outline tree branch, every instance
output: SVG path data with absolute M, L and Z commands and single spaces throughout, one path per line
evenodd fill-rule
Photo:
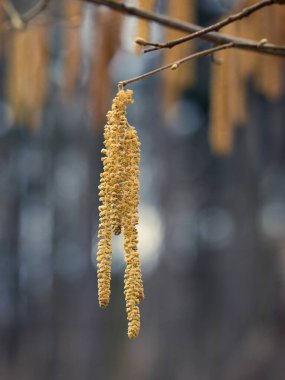
M 122 3 L 118 3 L 111 0 L 81 0 L 97 5 L 102 5 L 119 12 L 139 18 L 155 22 L 161 25 L 185 32 L 190 33 L 198 32 L 203 29 L 202 27 L 175 19 L 149 11 L 147 11 L 131 6 Z M 200 36 L 204 39 L 219 45 L 221 44 L 234 43 L 234 48 L 251 51 L 259 53 L 285 57 L 285 47 L 266 43 L 265 45 L 258 42 L 246 39 L 231 36 L 215 32 L 211 32 Z M 285 0 L 279 0 L 278 4 L 285 4 Z
M 144 50 L 145 53 L 156 50 L 166 48 L 171 48 L 179 44 L 190 41 L 196 38 L 201 37 L 206 34 L 213 31 L 218 31 L 222 28 L 234 22 L 250 16 L 252 14 L 259 10 L 274 4 L 280 4 L 280 0 L 263 0 L 246 8 L 235 14 L 231 15 L 224 19 L 216 23 L 183 37 L 163 43 L 155 43 L 146 41 L 142 44 L 145 46 L 153 46 L 153 48 L 148 49 Z
M 136 77 L 123 81 L 119 82 L 118 86 L 121 88 L 131 83 L 141 80 L 158 73 L 168 69 L 176 70 L 180 65 L 189 61 L 195 58 L 203 57 L 208 56 L 218 51 L 219 51 L 234 47 L 234 43 L 229 43 L 222 45 L 218 46 L 205 50 L 195 53 L 174 62 L 158 68 Z

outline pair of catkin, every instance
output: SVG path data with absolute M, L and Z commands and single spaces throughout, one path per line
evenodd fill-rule
M 137 226 L 139 218 L 138 214 L 139 196 L 139 179 L 140 145 L 136 129 L 128 124 L 126 116 L 126 105 L 133 103 L 132 91 L 120 89 L 113 101 L 111 110 L 107 113 L 107 122 L 104 132 L 104 143 L 105 147 L 102 151 L 103 171 L 101 175 L 99 189 L 99 198 L 102 204 L 99 208 L 100 213 L 98 239 L 99 238 L 97 257 L 98 295 L 100 306 L 104 308 L 108 306 L 110 298 L 111 263 L 112 247 L 111 242 L 113 232 L 116 236 L 123 232 L 126 267 L 124 281 L 124 290 L 128 323 L 128 337 L 132 339 L 138 336 L 140 328 L 140 313 L 138 305 L 144 297 L 143 286 L 138 249 L 138 237 Z

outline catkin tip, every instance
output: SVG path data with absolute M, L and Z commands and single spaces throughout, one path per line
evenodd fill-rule
M 109 299 L 100 299 L 99 302 L 99 306 L 103 309 L 107 308 L 109 304 Z

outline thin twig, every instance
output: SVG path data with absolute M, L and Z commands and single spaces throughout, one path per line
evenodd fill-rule
M 37 2 L 35 6 L 30 9 L 26 12 L 22 14 L 18 11 L 10 0 L 3 0 L 2 5 L 3 8 L 7 14 L 9 19 L 7 22 L 3 22 L 1 26 L 3 30 L 10 30 L 11 28 L 18 29 L 24 29 L 26 25 L 41 13 L 49 6 L 50 0 L 41 0 Z
M 17 10 L 14 6 L 12 2 L 8 0 L 3 0 L 2 2 L 2 6 L 8 17 L 10 22 L 10 25 L 15 29 L 23 29 L 25 25 L 20 13 Z
M 188 33 L 192 33 L 197 32 L 203 29 L 201 26 L 196 25 L 162 15 L 149 11 L 144 10 L 131 6 L 122 3 L 118 3 L 111 0 L 81 0 L 97 5 L 102 5 L 119 12 L 139 18 L 155 22 L 161 25 Z M 212 42 L 217 45 L 230 43 L 234 43 L 234 48 L 257 52 L 258 53 L 266 54 L 284 57 L 285 55 L 285 47 L 271 44 L 261 44 L 258 42 L 246 39 L 234 37 L 216 32 L 211 32 L 201 36 L 201 38 Z M 285 4 L 285 0 L 279 0 L 278 4 Z
M 148 52 L 165 48 L 171 48 L 177 45 L 182 43 L 187 42 L 196 38 L 201 37 L 206 34 L 213 31 L 218 31 L 222 28 L 232 23 L 247 17 L 259 10 L 266 7 L 270 6 L 274 4 L 280 4 L 280 0 L 263 0 L 255 4 L 245 8 L 239 12 L 235 14 L 231 15 L 224 19 L 216 23 L 183 37 L 163 43 L 156 43 L 145 41 L 143 46 L 154 46 L 151 48 L 143 50 L 146 54 Z
M 195 58 L 204 57 L 212 54 L 218 51 L 224 50 L 230 48 L 231 48 L 235 45 L 232 43 L 229 43 L 221 45 L 215 47 L 198 52 L 181 59 L 174 62 L 158 68 L 136 77 L 123 81 L 119 82 L 118 87 L 120 88 L 134 82 L 141 80 L 158 73 L 168 69 L 172 69 L 173 70 L 177 69 L 180 65 L 189 61 Z
M 25 23 L 27 23 L 29 22 L 45 10 L 48 6 L 50 2 L 50 0 L 41 0 L 37 2 L 35 6 L 30 9 L 22 15 L 22 18 Z

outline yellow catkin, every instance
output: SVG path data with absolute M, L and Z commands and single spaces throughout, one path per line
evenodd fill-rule
M 249 83 L 253 84 L 255 90 L 269 101 L 277 101 L 282 95 L 284 88 L 284 84 L 282 80 L 283 71 L 282 60 L 278 57 L 267 55 L 261 55 L 246 51 L 231 49 L 233 50 L 216 53 L 215 56 L 220 58 L 222 62 L 220 66 L 212 64 L 211 106 L 211 125 L 209 131 L 209 139 L 212 150 L 216 153 L 222 155 L 226 155 L 230 153 L 233 147 L 235 126 L 242 126 L 246 124 L 247 116 L 247 87 Z M 285 25 L 284 21 L 285 11 L 281 6 L 273 5 L 255 13 L 248 18 L 245 18 L 222 29 L 223 33 L 262 42 L 266 41 L 280 45 L 285 43 Z M 238 10 L 257 2 L 254 0 L 245 0 L 239 6 Z
M 99 200 L 103 203 L 99 208 L 100 213 L 99 220 L 99 226 L 98 237 L 99 239 L 97 255 L 97 266 L 98 288 L 98 293 L 99 305 L 104 308 L 108 306 L 110 297 L 111 262 L 111 256 L 112 252 L 111 243 L 111 233 L 110 214 L 111 204 L 110 189 L 112 177 L 112 167 L 110 158 L 108 154 L 110 148 L 112 131 L 108 123 L 105 127 L 104 138 L 105 138 L 104 142 L 105 148 L 101 152 L 105 155 L 102 159 L 103 163 L 103 172 L 101 176 L 99 188 Z
M 148 21 L 142 19 L 138 19 L 137 23 L 137 35 L 143 39 L 144 40 L 149 40 L 150 35 L 149 37 L 150 32 L 149 23 Z M 155 0 L 139 0 L 139 7 L 146 10 L 153 10 L 153 9 L 155 6 Z M 136 46 L 136 51 L 137 53 L 141 51 L 141 49 L 137 44 Z
M 131 101 L 130 93 L 126 92 L 120 91 L 115 98 L 113 102 L 111 111 L 108 112 L 107 117 L 108 121 L 105 127 L 104 138 L 104 143 L 105 147 L 102 151 L 104 157 L 102 158 L 103 164 L 103 172 L 101 175 L 101 182 L 99 188 L 99 200 L 103 203 L 100 207 L 99 234 L 98 232 L 99 241 L 97 257 L 98 265 L 98 291 L 99 303 L 101 307 L 105 307 L 109 304 L 110 294 L 111 262 L 111 256 L 112 252 L 111 243 L 111 230 L 117 235 L 121 232 L 121 203 L 122 169 L 122 144 L 126 122 L 125 116 L 127 103 Z
M 136 129 L 128 124 L 126 116 L 126 107 L 133 102 L 131 90 L 120 90 L 114 98 L 111 109 L 107 115 L 107 123 L 104 134 L 104 143 L 105 147 L 102 151 L 103 171 L 101 177 L 99 197 L 102 203 L 100 207 L 99 240 L 97 257 L 98 265 L 98 287 L 99 303 L 101 307 L 105 307 L 109 304 L 110 294 L 111 264 L 111 238 L 112 232 L 116 235 L 122 231 L 124 236 L 124 245 L 126 265 L 124 289 L 128 322 L 128 337 L 132 339 L 138 336 L 140 329 L 140 313 L 138 305 L 144 297 L 144 293 L 138 248 L 138 235 L 137 226 L 139 219 L 138 211 L 139 199 L 139 179 L 140 145 Z
M 4 26 L 3 26 L 5 18 L 3 6 L 3 0 L 0 0 L 0 26 L 1 24 L 0 33 L 0 54 L 2 54 L 3 44 L 4 39 L 5 37 Z
M 63 95 L 66 100 L 71 98 L 75 91 L 80 71 L 80 63 L 82 54 L 81 47 L 81 25 L 83 14 L 83 3 L 75 1 L 65 0 L 63 3 L 63 10 L 64 14 L 65 26 L 63 33 L 63 47 L 64 51 L 63 64 L 63 69 L 62 71 L 64 79 L 63 88 Z
M 162 82 L 163 90 L 163 104 L 165 111 L 180 97 L 184 90 L 192 86 L 195 82 L 195 63 L 193 59 L 186 65 L 181 65 L 175 73 L 175 76 L 171 71 L 167 70 L 162 73 L 163 83 Z M 196 0 L 170 0 L 167 2 L 167 13 L 170 17 L 188 22 L 195 22 L 196 16 Z M 195 41 L 191 41 L 191 43 L 186 43 L 178 45 L 174 48 L 170 49 L 165 49 L 163 52 L 163 64 L 176 61 L 182 57 L 189 55 L 195 51 Z M 165 30 L 165 34 L 164 39 L 167 41 L 179 38 L 185 35 L 185 34 L 170 28 Z
M 6 89 L 7 99 L 13 112 L 15 122 L 20 125 L 34 130 L 41 126 L 42 118 L 42 111 L 47 93 L 47 79 L 49 59 L 49 49 L 48 29 L 46 25 L 36 24 L 30 24 L 26 29 L 19 31 L 13 31 L 7 38 L 9 43 L 7 43 L 7 70 L 5 78 L 6 80 Z
M 104 125 L 105 116 L 108 108 L 108 103 L 110 99 L 110 95 L 109 90 L 112 85 L 112 79 L 110 76 L 110 64 L 114 56 L 120 47 L 121 43 L 121 30 L 123 18 L 121 14 L 115 12 L 98 9 L 98 10 L 94 16 L 95 18 L 93 22 L 93 32 L 96 37 L 96 43 L 93 47 L 91 54 L 90 81 L 89 91 L 91 106 L 94 111 L 94 120 L 96 120 L 93 127 L 98 128 Z
M 283 80 L 282 82 L 283 71 L 282 60 L 278 57 L 267 55 L 263 55 L 258 60 L 253 74 L 253 78 L 256 90 L 270 101 L 277 101 L 282 96 L 283 90 Z M 280 7 L 275 5 L 260 11 L 259 15 L 260 29 L 263 33 L 259 35 L 259 40 L 265 36 L 269 42 L 284 44 L 284 36 L 278 37 L 278 21 L 280 14 Z M 269 75 L 268 69 L 270 67 L 270 73 Z
M 125 294 L 128 324 L 128 337 L 131 339 L 138 336 L 140 328 L 140 315 L 138 305 L 144 296 L 138 249 L 138 237 L 137 226 L 138 222 L 139 188 L 139 179 L 140 145 L 137 134 L 134 127 L 129 126 L 126 132 L 125 141 L 125 160 L 126 176 L 124 184 L 124 206 L 123 223 L 124 245 L 126 262 L 125 281 Z
M 210 145 L 213 152 L 219 155 L 228 155 L 232 150 L 234 134 L 234 124 L 232 119 L 233 109 L 232 99 L 229 95 L 233 84 L 232 82 L 234 78 L 233 74 L 232 65 L 234 63 L 232 51 L 225 51 L 215 56 L 224 63 L 221 65 L 212 65 L 211 92 L 211 108 L 210 117 L 209 140 Z
M 212 70 L 211 97 L 211 104 L 210 117 L 211 123 L 209 131 L 209 139 L 212 150 L 217 154 L 222 155 L 228 155 L 232 150 L 234 141 L 235 127 L 244 125 L 246 121 L 246 99 L 245 86 L 241 79 L 240 58 L 240 52 L 235 49 L 231 49 L 215 53 L 215 59 L 221 64 L 213 64 L 211 68 Z M 233 23 L 224 28 L 225 33 L 232 35 L 238 35 L 240 26 L 240 23 Z

